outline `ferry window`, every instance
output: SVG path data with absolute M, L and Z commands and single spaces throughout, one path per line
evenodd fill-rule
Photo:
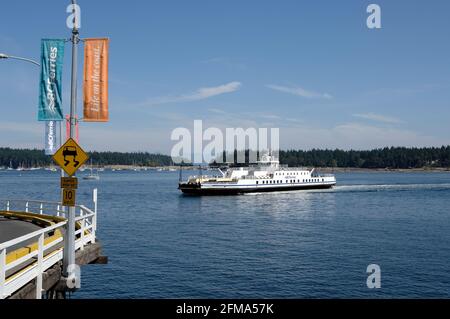
M 258 185 L 258 181 L 256 181 L 257 186 Z

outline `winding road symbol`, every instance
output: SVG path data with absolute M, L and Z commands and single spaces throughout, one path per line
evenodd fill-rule
M 80 162 L 76 160 L 76 159 L 78 155 L 76 147 L 70 146 L 65 146 L 64 149 L 62 153 L 64 158 L 64 166 L 67 166 L 71 161 L 68 160 L 67 157 L 73 157 L 73 161 L 74 165 L 72 166 L 77 167 L 80 163 Z

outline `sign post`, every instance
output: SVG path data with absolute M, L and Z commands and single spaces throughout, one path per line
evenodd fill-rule
M 75 13 L 73 17 L 72 39 L 71 37 L 72 47 L 72 58 L 71 91 L 70 114 L 69 118 L 70 128 L 69 140 L 73 138 L 76 122 L 76 117 L 77 83 L 77 60 L 79 36 L 77 16 Z M 64 274 L 68 277 L 73 277 L 69 270 L 74 268 L 76 263 L 75 258 L 75 207 L 71 206 L 68 213 L 68 220 L 65 245 L 64 250 Z M 76 0 L 72 0 L 73 9 L 75 12 Z M 72 174 L 75 174 L 77 167 Z
M 73 275 L 69 273 L 68 269 L 74 269 L 75 261 L 75 216 L 76 194 L 76 190 L 78 187 L 78 179 L 74 176 L 77 170 L 88 160 L 88 156 L 80 146 L 70 137 L 55 153 L 52 158 L 64 171 L 69 177 L 61 177 L 62 199 L 62 205 L 68 207 L 69 207 L 68 222 L 68 227 L 66 231 L 66 236 L 64 252 L 64 271 L 66 276 L 69 277 Z M 70 133 L 74 133 L 72 129 Z

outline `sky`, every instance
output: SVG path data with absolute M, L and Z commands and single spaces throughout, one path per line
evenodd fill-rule
M 81 10 L 81 37 L 110 37 L 109 92 L 110 121 L 106 123 L 80 123 L 80 143 L 86 150 L 147 151 L 168 154 L 176 142 L 171 140 L 171 132 L 180 126 L 192 130 L 194 120 L 203 120 L 203 127 L 234 128 L 279 128 L 281 149 L 341 148 L 346 149 L 368 149 L 387 146 L 438 146 L 450 144 L 450 2 L 446 0 L 420 1 L 410 0 L 388 1 L 374 0 L 330 1 L 277 1 L 135 0 L 126 1 L 78 0 Z M 0 60 L 0 146 L 44 148 L 44 124 L 37 121 L 39 68 L 31 64 L 12 60 Z M 54 0 L 35 1 L 7 1 L 0 8 L 0 52 L 40 60 L 40 38 L 70 38 L 70 31 L 66 26 L 68 1 Z M 71 53 L 69 42 L 66 46 L 63 83 L 63 101 L 65 113 L 69 112 L 70 65 Z M 366 24 L 367 6 L 376 2 L 381 8 L 381 29 L 369 29 Z M 78 111 L 81 117 L 82 80 L 80 75 L 78 90 Z M 82 48 L 80 48 L 78 73 L 82 75 Z

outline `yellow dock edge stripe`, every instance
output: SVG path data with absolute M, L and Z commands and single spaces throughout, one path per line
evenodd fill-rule
M 22 212 L 4 211 L 0 211 L 0 216 L 7 218 L 12 218 L 31 222 L 40 226 L 44 227 L 48 227 L 55 224 L 60 222 L 65 221 L 65 218 L 53 216 L 43 215 L 32 213 Z M 6 258 L 6 264 L 13 262 L 26 255 L 38 249 L 38 242 L 17 249 L 11 252 L 7 253 Z M 56 229 L 53 234 L 54 235 L 49 236 L 44 239 L 44 246 L 62 237 L 62 232 L 58 229 Z

